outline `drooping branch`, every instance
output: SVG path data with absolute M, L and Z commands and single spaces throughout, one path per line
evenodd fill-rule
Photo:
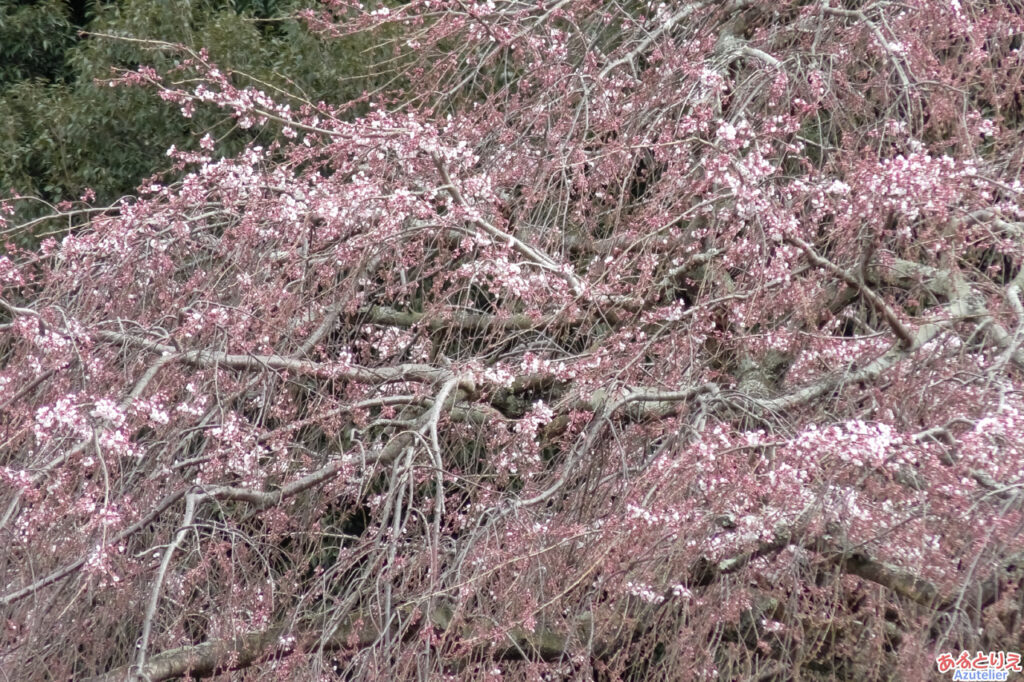
M 497 228 L 481 217 L 475 217 L 472 222 L 493 238 L 508 244 L 516 251 L 533 263 L 565 280 L 575 295 L 580 296 L 584 293 L 585 287 L 578 277 L 573 272 L 571 266 L 558 264 L 552 257 L 518 238 Z M 445 181 L 445 188 L 457 204 L 469 210 L 469 208 L 459 189 L 452 180 L 446 165 L 441 157 L 435 154 L 433 158 L 435 165 Z
M 234 500 L 246 502 L 259 509 L 271 507 L 310 488 L 322 483 L 337 475 L 344 463 L 340 461 L 335 461 L 274 491 L 262 491 L 232 486 L 220 486 L 191 493 L 193 507 L 207 500 Z M 0 597 L 0 605 L 8 605 L 30 596 L 39 590 L 55 583 L 75 573 L 85 565 L 86 559 L 82 558 L 63 567 L 25 587 Z M 110 538 L 107 543 L 115 545 L 142 530 L 189 493 L 185 489 L 166 496 L 141 519 Z M 392 443 L 401 439 L 397 438 L 382 450 L 378 459 L 383 461 L 394 457 L 399 446 Z
M 713 3 L 710 2 L 695 2 L 684 6 L 660 25 L 657 29 L 649 32 L 627 53 L 606 65 L 599 75 L 602 80 L 620 66 L 628 65 L 632 67 L 635 60 L 645 53 L 659 39 L 674 28 L 681 22 L 685 20 L 701 9 Z M 728 7 L 728 11 L 737 11 L 749 3 L 743 1 L 734 1 Z
M 799 247 L 813 264 L 826 270 L 839 277 L 843 282 L 859 291 L 882 315 L 904 348 L 909 348 L 915 343 L 914 335 L 899 318 L 895 310 L 859 278 L 844 270 L 825 258 L 818 254 L 812 246 L 798 237 L 790 236 L 786 240 Z
M 385 633 L 372 624 L 380 620 L 369 613 L 358 612 L 347 617 L 328 635 L 306 626 L 278 626 L 242 634 L 231 640 L 219 640 L 169 650 L 153 655 L 142 668 L 127 665 L 94 678 L 87 682 L 121 682 L 133 679 L 161 682 L 186 676 L 205 678 L 231 670 L 241 670 L 260 662 L 283 657 L 303 651 L 352 652 L 374 645 Z M 934 585 L 911 572 L 872 558 L 862 550 L 842 550 L 826 539 L 800 540 L 792 531 L 782 530 L 770 541 L 749 552 L 714 563 L 701 561 L 693 567 L 687 583 L 694 586 L 707 586 L 739 571 L 753 559 L 773 555 L 790 546 L 799 546 L 821 552 L 842 571 L 879 585 L 904 598 L 937 611 L 956 609 L 962 600 L 957 594 L 943 597 Z M 539 625 L 532 631 L 517 626 L 507 631 L 502 642 L 472 646 L 467 659 L 558 661 L 581 651 L 587 656 L 604 658 L 627 646 L 632 639 L 632 631 L 645 631 L 647 624 L 641 620 L 613 639 L 595 638 L 593 616 L 589 611 L 576 616 L 576 632 L 568 632 Z M 436 629 L 443 640 L 477 639 L 480 633 L 491 629 L 489 624 L 463 621 L 447 603 L 441 602 L 427 611 L 419 623 Z M 976 603 L 982 609 L 994 603 L 1006 583 L 1021 572 L 1023 554 L 1006 560 L 1000 569 L 986 580 Z M 409 604 L 397 610 L 407 622 L 411 614 L 424 608 Z M 671 590 L 664 599 L 671 600 L 674 596 Z
M 921 618 L 960 625 L 1020 581 L 1017 484 L 1024 302 L 1019 273 L 1019 104 L 1001 95 L 1021 19 L 999 3 L 930 1 L 849 9 L 803 3 L 683 0 L 654 7 L 558 0 L 544 5 L 411 2 L 315 19 L 327 32 L 386 42 L 400 92 L 386 88 L 345 109 L 291 97 L 183 51 L 184 71 L 125 73 L 125 84 L 151 86 L 184 111 L 211 105 L 274 143 L 219 158 L 207 139 L 170 155 L 185 178 L 154 185 L 55 243 L 0 259 L 0 424 L 1 539 L 13 548 L 0 566 L 15 672 L 33 680 L 110 670 L 102 679 L 239 676 L 308 678 L 339 660 L 350 677 L 403 677 L 560 675 L 581 662 L 623 677 L 672 679 L 714 666 L 722 679 L 751 679 L 780 669 L 869 679 L 906 677 L 904 651 L 863 651 L 864 635 L 906 626 L 885 648 L 936 641 Z M 828 647 L 814 642 L 820 613 L 830 613 Z M 963 627 L 954 645 L 977 649 L 977 628 Z M 776 233 L 809 235 L 778 246 Z M 805 509 L 792 531 L 777 526 Z
M 66 565 L 29 585 L 0 597 L 0 605 L 9 605 L 30 596 L 39 590 L 55 583 L 81 569 L 85 564 L 87 559 L 83 557 Z M 109 539 L 109 544 L 116 544 L 136 533 L 147 526 L 155 520 L 164 512 L 179 501 L 186 493 L 185 489 L 169 494 L 157 503 L 143 518 L 124 529 Z

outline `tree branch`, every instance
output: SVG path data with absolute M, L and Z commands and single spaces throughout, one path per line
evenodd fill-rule
M 231 640 L 217 640 L 170 650 L 152 656 L 142 668 L 123 666 L 85 682 L 121 682 L 139 678 L 152 682 L 160 682 L 189 675 L 194 678 L 210 677 L 226 671 L 244 669 L 260 662 L 283 657 L 300 650 L 336 651 L 361 649 L 374 645 L 386 633 L 371 624 L 377 621 L 369 614 L 359 612 L 344 619 L 341 625 L 327 638 L 308 625 L 304 633 L 294 636 L 283 625 L 246 633 Z M 938 590 L 933 584 L 908 571 L 874 559 L 861 550 L 837 550 L 824 539 L 800 544 L 791 532 L 782 531 L 771 541 L 764 543 L 754 550 L 713 564 L 706 562 L 693 566 L 690 577 L 691 584 L 705 586 L 746 566 L 750 560 L 775 553 L 795 543 L 824 552 L 836 552 L 829 560 L 846 572 L 882 586 L 911 601 L 939 611 L 954 609 L 959 600 L 955 597 L 940 598 Z M 580 632 L 572 633 L 539 626 L 532 631 L 517 627 L 506 632 L 507 644 L 474 646 L 466 657 L 472 659 L 558 661 L 569 655 L 575 642 L 589 641 L 584 630 L 592 629 L 591 614 L 587 612 L 577 617 Z M 427 611 L 425 621 L 447 637 L 474 639 L 474 632 L 491 630 L 494 625 L 489 623 L 474 627 L 472 622 L 456 629 L 453 609 L 443 602 Z M 984 583 L 977 603 L 983 608 L 995 603 L 1007 573 L 1015 575 L 1021 571 L 1024 554 L 1009 559 Z M 600 639 L 591 641 L 587 654 L 599 657 L 607 656 L 631 642 L 631 631 L 613 641 Z M 410 617 L 418 607 L 408 604 L 398 610 Z
M 818 254 L 811 245 L 798 237 L 793 236 L 785 238 L 788 242 L 799 247 L 813 264 L 826 270 L 839 277 L 843 282 L 859 291 L 882 315 L 904 348 L 910 348 L 914 343 L 914 334 L 901 321 L 895 311 L 876 293 L 861 280 Z

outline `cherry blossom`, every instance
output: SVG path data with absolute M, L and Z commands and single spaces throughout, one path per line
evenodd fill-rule
M 20 679 L 168 679 L 234 674 L 253 679 L 620 679 L 927 678 L 938 652 L 1014 650 L 1021 635 L 1024 326 L 1020 14 L 1010 3 L 934 0 L 907 3 L 681 2 L 638 7 L 574 0 L 536 4 L 418 0 L 391 7 L 332 1 L 302 17 L 326 39 L 363 32 L 391 50 L 391 85 L 339 108 L 253 85 L 185 48 L 167 74 L 144 66 L 112 75 L 111 86 L 147 88 L 189 116 L 209 107 L 255 140 L 233 158 L 214 154 L 218 128 L 166 154 L 174 172 L 144 180 L 136 196 L 96 212 L 86 226 L 58 231 L 31 250 L 10 243 L 0 258 L 0 600 L 6 631 L 0 669 Z M 2 206 L 4 231 L 30 230 Z

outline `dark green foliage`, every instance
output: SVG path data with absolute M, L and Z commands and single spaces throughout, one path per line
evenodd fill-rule
M 75 28 L 72 23 L 72 15 L 69 5 L 61 0 L 17 1 L 0 2 L 0 90 L 20 81 L 29 79 L 60 80 L 65 76 L 64 55 L 75 39 Z
M 209 131 L 217 142 L 216 154 L 232 154 L 255 135 L 272 136 L 276 131 L 243 131 L 223 111 L 202 108 L 189 120 L 149 90 L 107 86 L 99 81 L 110 78 L 115 69 L 133 69 L 145 63 L 163 74 L 182 58 L 171 48 L 162 48 L 155 42 L 180 43 L 195 49 L 205 47 L 216 64 L 238 73 L 237 84 L 252 83 L 269 90 L 280 88 L 314 102 L 344 103 L 375 87 L 374 66 L 384 57 L 368 49 L 369 39 L 359 38 L 323 40 L 309 32 L 295 16 L 299 10 L 316 4 L 314 0 L 82 0 L 75 2 L 42 0 L 0 4 L 0 197 L 15 193 L 39 198 L 52 205 L 78 199 L 87 187 L 96 191 L 95 205 L 107 205 L 131 193 L 143 179 L 169 169 L 168 147 L 193 148 L 197 137 Z M 23 200 L 16 205 L 19 220 L 28 220 L 51 210 L 44 202 Z

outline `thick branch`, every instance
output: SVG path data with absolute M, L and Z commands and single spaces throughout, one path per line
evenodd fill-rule
M 297 637 L 282 626 L 246 633 L 231 640 L 218 640 L 170 650 L 152 656 L 141 671 L 125 665 L 87 682 L 121 682 L 135 675 L 151 682 L 159 682 L 188 675 L 195 678 L 209 677 L 225 671 L 243 669 L 264 661 L 285 656 L 299 650 L 339 651 L 366 648 L 377 642 L 386 633 L 373 624 L 378 619 L 361 612 L 348 618 L 326 639 L 312 627 Z M 591 615 L 585 612 L 577 620 L 579 633 L 565 632 L 539 626 L 532 632 L 522 628 L 513 628 L 506 633 L 507 642 L 494 646 L 488 644 L 472 647 L 471 659 L 558 661 L 569 655 L 575 643 L 590 640 L 585 631 L 592 629 Z M 911 601 L 938 610 L 954 609 L 960 601 L 954 597 L 940 599 L 938 589 L 931 583 L 908 571 L 871 558 L 865 552 L 838 550 L 831 560 L 844 571 L 880 585 Z M 784 531 L 754 550 L 716 563 L 698 563 L 691 572 L 691 584 L 707 585 L 746 566 L 753 558 L 774 554 L 797 541 L 792 533 Z M 453 610 L 444 603 L 431 609 L 424 620 L 447 637 L 472 638 L 480 630 L 491 630 L 493 623 L 477 629 L 472 622 L 457 628 Z M 983 608 L 995 602 L 1008 574 L 1019 573 L 1021 555 L 1005 561 L 1003 567 L 981 585 L 979 605 Z M 628 632 L 615 641 L 599 639 L 590 641 L 588 654 L 603 657 L 632 641 Z M 804 546 L 827 552 L 834 551 L 826 541 L 818 540 Z M 398 610 L 408 617 L 416 608 L 407 605 Z
M 813 264 L 832 273 L 840 278 L 843 282 L 859 291 L 882 315 L 901 343 L 904 348 L 910 348 L 914 342 L 914 335 L 899 318 L 895 311 L 876 293 L 860 279 L 840 268 L 829 260 L 819 255 L 810 244 L 797 237 L 788 237 L 787 241 L 799 247 Z
M 915 285 L 921 286 L 932 295 L 950 301 L 951 313 L 960 312 L 956 319 L 971 319 L 976 321 L 995 345 L 1006 353 L 1008 357 L 1020 368 L 1024 368 L 1024 354 L 1015 342 L 1016 336 L 1007 331 L 992 315 L 985 306 L 983 296 L 973 290 L 968 283 L 954 273 L 904 259 L 893 259 L 890 265 L 881 272 L 880 277 L 886 282 L 905 287 Z M 1013 300 L 1019 283 L 1015 279 L 1007 288 L 1007 295 L 1013 308 Z
M 416 381 L 431 382 L 446 378 L 451 374 L 448 370 L 424 364 L 403 364 L 392 367 L 372 368 L 357 366 L 340 367 L 333 363 L 323 363 L 278 355 L 232 354 L 218 351 L 202 350 L 180 351 L 174 347 L 119 332 L 99 331 L 94 334 L 97 338 L 110 343 L 129 345 L 165 355 L 170 355 L 179 361 L 192 366 L 207 368 L 221 367 L 233 369 L 258 371 L 283 370 L 299 375 L 331 377 L 366 383 L 383 383 L 395 381 Z
M 836 560 L 844 571 L 883 586 L 900 596 L 925 606 L 935 607 L 938 590 L 933 584 L 906 570 L 873 559 L 863 552 L 840 553 Z
M 792 393 L 769 400 L 752 400 L 760 408 L 771 411 L 782 411 L 820 398 L 842 384 L 874 381 L 883 373 L 918 350 L 956 322 L 961 320 L 990 318 L 978 299 L 965 285 L 955 287 L 955 294 L 949 291 L 949 302 L 946 308 L 947 315 L 944 320 L 921 325 L 913 335 L 909 347 L 897 345 L 859 370 L 833 375 L 813 383 Z M 898 260 L 896 266 L 908 266 L 910 272 L 915 272 L 917 264 Z
M 305 633 L 290 634 L 288 629 L 279 625 L 264 630 L 245 633 L 230 640 L 217 640 L 170 650 L 152 656 L 142 669 L 131 666 L 122 666 L 85 682 L 123 682 L 134 679 L 158 682 L 188 676 L 195 678 L 209 677 L 232 670 L 240 670 L 265 661 L 283 657 L 302 650 L 315 650 L 327 652 L 359 650 L 374 645 L 388 631 L 373 625 L 378 620 L 371 614 L 360 612 L 350 616 L 329 636 L 325 637 L 313 627 L 307 625 Z M 468 657 L 474 661 L 484 657 L 494 660 L 515 660 L 520 659 L 554 661 L 564 658 L 571 647 L 574 636 L 539 626 L 534 632 L 515 627 L 506 634 L 506 641 L 496 646 L 486 644 L 473 647 Z M 492 623 L 478 623 L 457 627 L 451 607 L 442 604 L 430 610 L 424 620 L 444 633 L 454 635 L 456 631 L 469 636 L 494 629 Z M 398 610 L 406 617 L 400 620 L 409 621 L 416 608 L 407 604 Z M 591 648 L 597 654 L 612 650 L 611 646 L 596 641 Z M 581 617 L 581 626 L 585 625 L 586 617 Z

